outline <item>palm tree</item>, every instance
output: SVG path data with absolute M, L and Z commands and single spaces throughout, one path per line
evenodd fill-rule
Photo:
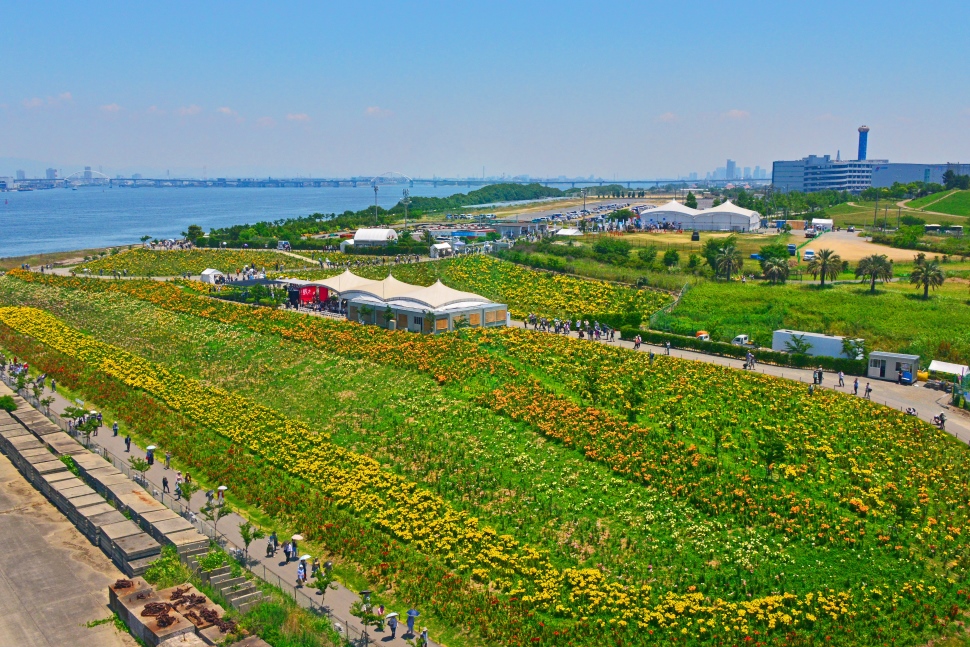
M 833 251 L 828 249 L 822 249 L 818 253 L 810 262 L 808 266 L 808 270 L 814 277 L 821 276 L 821 287 L 824 287 L 826 278 L 836 279 L 839 274 L 842 266 L 842 260 L 840 256 Z
M 743 258 L 741 252 L 734 245 L 728 245 L 718 250 L 715 262 L 717 268 L 719 272 L 724 272 L 727 279 L 730 279 L 734 271 L 740 271 L 743 265 Z
M 789 266 L 786 259 L 775 257 L 771 257 L 764 262 L 763 269 L 764 276 L 772 283 L 782 283 L 786 281 L 789 275 Z
M 876 280 L 888 281 L 892 279 L 893 275 L 893 263 L 886 255 L 882 254 L 871 255 L 861 259 L 855 271 L 855 275 L 864 281 L 868 279 L 870 282 L 870 292 L 875 293 Z
M 916 264 L 910 276 L 910 282 L 918 287 L 922 287 L 924 291 L 923 299 L 928 299 L 930 287 L 936 288 L 942 285 L 945 280 L 945 275 L 938 261 L 924 261 Z

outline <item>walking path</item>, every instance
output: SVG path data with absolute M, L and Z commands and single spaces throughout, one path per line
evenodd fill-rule
M 361 642 L 361 638 L 365 633 L 363 625 L 349 612 L 353 604 L 361 599 L 359 595 L 336 582 L 336 590 L 328 590 L 324 596 L 318 595 L 316 589 L 296 588 L 298 561 L 286 562 L 281 548 L 273 557 L 267 557 L 265 537 L 250 544 L 248 568 L 263 580 L 279 587 L 294 598 L 302 607 L 320 609 L 329 614 L 339 630 L 360 645 L 375 640 L 388 647 L 408 647 L 407 639 L 414 640 L 420 635 L 422 626 L 419 619 L 415 625 L 416 635 L 408 634 L 403 620 L 397 630 L 396 637 L 392 639 L 388 628 L 382 631 L 371 628 L 367 630 L 368 640 Z M 166 469 L 164 464 L 165 448 L 160 446 L 155 452 L 156 462 L 145 474 L 147 486 L 158 499 L 172 507 L 174 495 L 163 493 L 162 480 L 167 476 L 171 492 L 175 490 L 176 468 Z M 131 452 L 126 452 L 124 435 L 112 436 L 112 420 L 104 419 L 105 426 L 89 439 L 126 463 L 129 457 L 146 458 L 146 450 L 132 442 Z M 245 547 L 238 526 L 247 521 L 235 512 L 218 521 L 218 534 L 224 538 L 227 550 Z M 212 531 L 206 532 L 200 512 L 207 502 L 204 490 L 194 493 L 188 508 L 195 513 L 194 521 L 200 530 L 211 536 Z M 55 397 L 49 411 L 61 415 L 66 407 L 78 405 L 58 393 L 46 393 Z M 397 611 L 403 619 L 408 609 L 388 609 L 387 613 Z M 280 547 L 290 537 L 279 536 Z M 226 483 L 228 491 L 232 492 L 232 483 Z M 324 555 L 314 555 L 323 561 L 327 561 Z M 213 489 L 222 484 L 210 484 Z M 302 547 L 299 554 L 307 554 Z M 432 647 L 437 643 L 431 639 Z M 181 505 L 187 502 L 182 498 Z M 177 463 L 178 457 L 172 456 Z

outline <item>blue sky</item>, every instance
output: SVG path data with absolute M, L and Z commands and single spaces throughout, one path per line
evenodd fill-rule
M 503 174 L 665 177 L 722 166 L 728 157 L 750 166 L 812 153 L 854 156 L 858 124 L 870 125 L 870 157 L 919 162 L 970 161 L 970 67 L 964 59 L 970 3 L 833 2 L 549 3 L 526 2 L 301 3 L 48 3 L 41 8 L 5 3 L 0 53 L 0 177 L 24 166 L 52 164 L 67 171 L 88 163 L 110 174 L 135 172 L 207 175 L 352 175 L 400 171 L 413 176 Z

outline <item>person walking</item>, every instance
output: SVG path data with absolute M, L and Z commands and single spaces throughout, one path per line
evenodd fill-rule
M 130 433 L 128 433 L 125 438 L 125 448 L 126 446 L 125 452 L 128 453 L 130 452 L 131 444 L 131 438 Z
M 170 493 L 168 477 L 163 477 L 162 480 L 163 493 Z
M 423 627 L 422 632 L 420 638 L 419 644 L 422 647 L 428 647 L 429 644 L 428 639 L 428 631 L 427 627 Z
M 171 461 L 171 453 L 170 451 L 166 451 L 165 456 L 164 467 L 165 471 L 170 469 Z
M 670 355 L 671 345 L 671 343 L 668 339 L 665 343 L 665 353 L 668 357 Z
M 117 421 L 115 421 L 112 426 L 113 436 L 113 437 L 117 437 L 119 433 L 119 425 Z
M 408 612 L 407 623 L 408 633 L 412 635 L 414 634 L 414 626 L 416 618 L 420 614 L 417 610 L 412 607 Z
M 398 625 L 398 619 L 396 615 L 389 618 L 387 622 L 389 628 L 391 632 L 391 638 L 393 641 L 396 637 L 396 632 Z
M 871 395 L 872 389 L 870 385 L 871 384 L 867 382 L 865 389 L 864 395 L 864 399 L 871 400 Z
M 51 382 L 50 388 L 52 393 L 56 393 L 56 380 L 52 379 Z
M 859 386 L 859 382 L 858 378 L 855 378 L 853 386 L 853 394 L 857 396 L 858 394 Z
M 844 387 L 844 372 L 840 370 L 838 376 L 838 381 L 839 379 L 838 386 L 840 387 Z
M 654 359 L 655 356 L 653 351 L 651 347 L 648 354 L 649 360 L 650 365 L 652 366 Z
M 175 487 L 175 497 L 177 501 L 180 501 L 182 497 L 181 485 L 181 481 L 177 481 Z

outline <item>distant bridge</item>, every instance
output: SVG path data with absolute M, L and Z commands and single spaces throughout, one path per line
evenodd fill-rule
M 402 185 L 412 187 L 416 185 L 478 187 L 499 183 L 528 184 L 536 183 L 549 186 L 588 187 L 611 185 L 620 185 L 630 189 L 672 185 L 684 187 L 695 186 L 724 186 L 728 184 L 762 186 L 770 184 L 770 179 L 722 180 L 687 180 L 672 178 L 623 179 L 593 179 L 533 178 L 526 179 L 444 178 L 413 178 L 398 172 L 388 172 L 375 176 L 355 176 L 343 178 L 163 178 L 123 177 L 109 178 L 106 174 L 95 171 L 80 171 L 60 179 L 31 179 L 18 181 L 18 186 L 30 188 L 50 188 L 88 183 L 118 187 L 234 187 L 257 188 L 311 188 L 318 187 Z

